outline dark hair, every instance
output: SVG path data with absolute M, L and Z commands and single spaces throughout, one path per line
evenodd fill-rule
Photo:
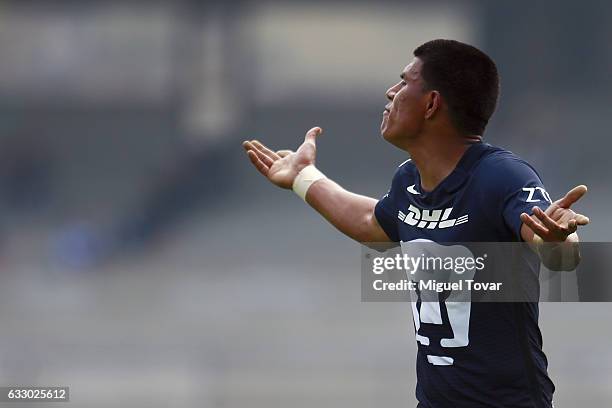
M 496 107 L 499 91 L 499 77 L 496 66 L 492 59 L 483 52 L 472 46 L 453 40 L 436 39 L 425 43 L 415 49 L 414 56 L 419 58 L 423 63 L 421 75 L 428 90 L 438 90 L 448 105 L 452 121 L 459 130 L 471 134 L 482 135 L 487 124 Z

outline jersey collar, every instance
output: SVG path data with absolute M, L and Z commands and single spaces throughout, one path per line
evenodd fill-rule
M 430 202 L 436 202 L 443 195 L 455 193 L 457 191 L 462 187 L 467 180 L 474 166 L 491 145 L 483 142 L 476 142 L 467 149 L 463 155 L 455 168 L 435 189 L 430 192 L 426 192 L 421 189 L 420 198 Z M 420 187 L 420 175 L 417 170 L 418 182 Z

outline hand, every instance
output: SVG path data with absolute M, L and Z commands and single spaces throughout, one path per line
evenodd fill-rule
M 576 213 L 569 208 L 587 192 L 587 186 L 581 185 L 572 189 L 562 198 L 552 203 L 545 212 L 538 207 L 534 207 L 532 217 L 523 212 L 520 217 L 523 223 L 532 239 L 524 239 L 530 242 L 537 237 L 546 242 L 552 242 L 577 241 L 578 235 L 574 234 L 579 226 L 583 226 L 589 223 L 589 218 L 581 214 Z
M 244 141 L 242 145 L 245 149 L 249 158 L 258 171 L 274 184 L 282 188 L 291 189 L 295 178 L 300 171 L 305 167 L 314 163 L 316 154 L 316 137 L 322 133 L 322 129 L 318 127 L 314 127 L 307 132 L 303 143 L 295 152 L 288 150 L 273 151 L 258 141 L 254 140 L 250 141 Z

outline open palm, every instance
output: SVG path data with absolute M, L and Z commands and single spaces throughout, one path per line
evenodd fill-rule
M 311 129 L 306 133 L 304 141 L 295 152 L 288 150 L 273 151 L 260 142 L 256 140 L 247 141 L 243 142 L 243 146 L 246 151 L 249 158 L 258 171 L 274 184 L 282 188 L 290 189 L 297 174 L 305 167 L 315 162 L 316 152 L 316 137 L 322 133 L 322 128 L 316 127 Z
M 579 226 L 583 226 L 589 224 L 589 218 L 581 214 L 574 212 L 570 207 L 583 196 L 587 191 L 587 186 L 581 185 L 572 189 L 562 198 L 554 202 L 544 212 L 538 207 L 534 207 L 532 216 L 525 213 L 521 213 L 521 219 L 528 228 L 531 233 L 536 235 L 546 242 L 556 242 L 573 241 L 577 240 L 577 236 L 574 234 Z

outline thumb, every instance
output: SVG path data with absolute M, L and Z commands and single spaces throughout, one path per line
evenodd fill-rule
M 304 142 L 306 143 L 310 143 L 314 145 L 316 145 L 316 137 L 320 135 L 323 131 L 320 127 L 314 127 L 308 131 L 305 136 Z
M 562 198 L 556 203 L 562 208 L 568 208 L 582 197 L 587 191 L 587 187 L 584 185 L 580 185 L 575 187 L 571 190 Z

